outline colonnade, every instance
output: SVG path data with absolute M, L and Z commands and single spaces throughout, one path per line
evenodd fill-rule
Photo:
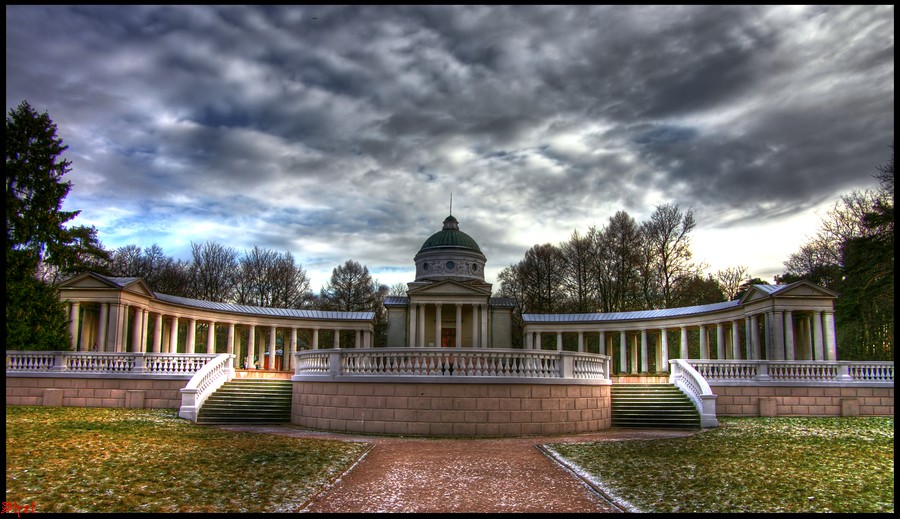
M 226 314 L 212 318 L 207 316 L 185 315 L 183 307 L 178 314 L 155 311 L 148 307 L 135 304 L 98 302 L 82 302 L 68 300 L 72 351 L 81 351 L 152 353 L 222 353 L 236 354 L 234 368 L 252 368 L 274 370 L 292 370 L 293 353 L 299 349 L 319 349 L 321 335 L 331 334 L 331 347 L 338 348 L 342 345 L 357 348 L 370 348 L 373 340 L 371 327 L 342 327 L 339 319 L 285 325 L 283 318 L 252 317 Z M 198 331 L 206 328 L 205 344 L 197 341 Z M 226 327 L 223 345 L 217 338 L 219 327 Z M 278 356 L 278 330 L 282 331 L 282 355 Z M 305 345 L 299 338 L 301 334 L 306 335 Z M 185 334 L 184 339 L 179 338 L 182 327 Z
M 667 372 L 669 358 L 733 360 L 798 360 L 831 361 L 838 360 L 833 311 L 809 310 L 800 311 L 768 309 L 763 312 L 738 317 L 706 322 L 680 324 L 670 317 L 664 324 L 648 319 L 635 318 L 618 322 L 591 323 L 553 322 L 526 322 L 524 348 L 529 349 L 551 349 L 562 350 L 576 343 L 578 352 L 589 351 L 611 356 L 613 369 L 620 373 L 648 372 L 653 360 L 656 372 Z M 670 348 L 670 333 L 678 339 Z
M 408 326 L 407 347 L 443 346 L 485 348 L 489 346 L 489 336 L 488 325 L 489 319 L 488 304 L 468 303 L 433 303 L 411 302 L 408 306 L 407 322 Z M 453 338 L 450 344 L 443 344 L 443 334 L 446 329 L 454 329 Z M 453 319 L 448 319 L 452 325 L 445 324 L 444 310 L 452 312 Z

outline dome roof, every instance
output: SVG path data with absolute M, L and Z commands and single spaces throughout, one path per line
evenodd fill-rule
M 444 248 L 448 247 L 470 249 L 481 253 L 479 246 L 469 235 L 459 230 L 458 222 L 454 216 L 450 215 L 443 221 L 443 229 L 429 237 L 424 243 L 420 250 L 422 252 L 431 249 Z

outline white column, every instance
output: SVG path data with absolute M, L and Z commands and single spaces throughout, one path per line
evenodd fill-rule
M 98 327 L 98 351 L 107 351 L 107 332 L 109 312 L 109 303 L 101 303 L 100 308 L 100 313 Z
M 370 348 L 375 346 L 372 342 L 372 334 L 369 330 L 365 330 L 367 331 L 364 331 L 363 341 L 364 341 L 363 347 L 366 348 Z
M 191 317 L 188 321 L 187 327 L 186 344 L 185 349 L 186 353 L 196 353 L 196 346 L 195 342 L 196 330 L 196 319 Z
M 333 348 L 338 349 L 340 346 L 340 330 L 335 329 L 337 330 L 333 330 Z
M 311 333 L 312 339 L 311 338 L 312 343 L 311 348 L 316 351 L 319 347 L 319 329 L 317 328 L 313 328 Z
M 234 349 L 235 328 L 235 324 L 233 323 L 229 323 L 226 344 L 226 353 L 231 354 L 235 354 Z M 232 360 L 232 370 L 236 367 L 237 360 L 236 356 Z
M 425 339 L 425 304 L 419 304 L 417 310 L 418 314 L 417 321 L 417 346 L 422 347 L 426 346 Z
M 275 326 L 270 326 L 268 348 L 268 371 L 276 370 L 276 363 L 275 359 L 276 355 L 276 333 L 277 331 Z
M 649 372 L 649 362 L 648 339 L 647 330 L 643 329 L 641 331 L 641 340 L 640 353 L 641 357 L 640 364 L 642 373 L 646 373 Z
M 598 336 L 598 353 L 602 355 L 606 355 L 606 340 L 605 331 L 599 331 Z
M 266 345 L 264 339 L 265 329 L 261 327 L 260 332 L 260 339 L 257 345 L 256 357 L 259 369 L 264 369 L 265 347 Z
M 745 329 L 746 351 L 746 360 L 754 360 L 752 349 L 751 321 L 750 316 L 744 318 L 745 324 Z
M 120 318 L 117 325 L 118 327 L 117 334 L 118 338 L 116 346 L 116 352 L 123 352 L 127 351 L 127 341 L 128 323 L 129 305 L 123 303 L 120 308 Z
M 472 306 L 472 348 L 479 348 L 478 331 L 479 328 L 478 323 L 478 305 L 474 304 Z
M 722 323 L 716 323 L 717 345 L 717 360 L 723 360 L 726 358 L 725 353 L 725 339 L 724 328 Z
M 825 343 L 825 358 L 829 361 L 834 361 L 838 360 L 835 326 L 833 312 L 825 311 L 823 315 L 823 328 Z
M 247 355 L 246 363 L 247 369 L 254 369 L 255 351 L 255 325 L 250 325 L 248 328 Z
M 773 337 L 772 344 L 774 354 L 770 360 L 784 360 L 784 326 L 783 311 L 772 311 L 771 314 L 772 333 Z
M 291 330 L 289 355 L 283 360 L 283 364 L 285 364 L 284 369 L 289 370 L 293 369 L 294 356 L 297 351 L 297 347 L 298 327 L 292 327 Z
M 408 347 L 416 347 L 416 331 L 417 309 L 418 304 L 410 302 L 408 306 Z
M 489 305 L 485 304 L 481 306 L 481 334 L 482 338 L 481 340 L 482 348 L 489 348 L 488 340 L 489 342 L 488 325 L 488 306 Z
M 660 333 L 661 350 L 659 371 L 664 373 L 668 372 L 669 361 L 668 344 L 667 331 L 664 327 Z
M 536 331 L 536 341 L 535 346 L 537 350 L 542 350 L 542 332 L 538 331 L 537 333 Z
M 104 351 L 111 352 L 117 351 L 117 347 L 119 323 L 120 314 L 119 313 L 120 305 L 117 303 L 109 303 L 109 314 L 107 326 L 106 344 L 105 345 Z
M 70 304 L 70 320 L 69 327 L 72 351 L 79 351 L 79 334 L 78 334 L 80 319 L 80 306 L 79 302 L 75 301 Z
M 142 316 L 141 338 L 140 351 L 145 353 L 148 349 L 149 329 L 149 323 L 150 313 L 149 309 L 142 309 Z
M 154 326 L 153 341 L 151 351 L 154 353 L 161 353 L 161 347 L 163 324 L 163 317 L 161 313 L 157 313 L 155 320 Z
M 435 337 L 434 341 L 435 347 L 442 347 L 442 304 L 439 303 L 435 305 Z
M 620 335 L 620 373 L 627 373 L 627 355 L 626 332 L 621 330 Z
M 208 326 L 207 341 L 206 354 L 214 354 L 216 349 L 215 347 L 216 321 L 209 321 Z
M 563 347 L 562 334 L 561 332 L 557 332 L 556 335 L 556 350 L 558 351 L 562 351 Z
M 825 360 L 825 353 L 823 332 L 822 319 L 822 312 L 813 312 L 813 339 L 815 351 L 815 356 L 816 360 Z
M 169 343 L 169 351 L 166 353 L 177 353 L 178 349 L 178 339 L 179 317 L 173 316 L 171 320 L 170 336 Z
M 142 344 L 141 344 L 143 325 L 143 312 L 141 308 L 135 307 L 132 332 L 132 353 L 138 353 L 142 352 Z
M 631 364 L 630 373 L 634 374 L 638 374 L 638 365 L 639 361 L 638 356 L 638 335 L 636 334 L 632 336 L 631 354 Z
M 750 337 L 751 345 L 750 349 L 752 352 L 751 360 L 761 360 L 761 346 L 759 334 L 759 327 L 757 314 L 750 317 Z
M 739 333 L 739 321 L 735 320 L 737 321 L 732 321 L 732 358 L 735 360 L 741 360 L 741 347 Z
M 361 348 L 361 330 L 357 330 L 355 331 L 354 344 L 354 348 Z
M 578 335 L 578 352 L 584 352 L 584 332 L 579 330 Z
M 784 316 L 784 329 L 785 351 L 785 360 L 792 361 L 796 360 L 793 329 L 793 317 L 791 311 L 785 311 Z
M 706 329 L 705 325 L 701 325 L 699 328 L 700 355 L 700 359 L 705 360 L 709 358 L 708 344 L 706 334 Z
M 456 304 L 456 318 L 455 341 L 455 348 L 461 348 L 462 330 L 462 304 Z

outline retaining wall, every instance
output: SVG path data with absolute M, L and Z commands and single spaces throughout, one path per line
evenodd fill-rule
M 51 377 L 19 376 L 13 377 L 6 375 L 6 405 L 25 405 L 79 407 L 179 408 L 181 403 L 180 389 L 184 388 L 188 382 L 189 378 L 155 380 L 111 378 L 107 375 L 101 378 L 81 377 Z
M 484 436 L 553 435 L 590 432 L 609 428 L 611 424 L 610 385 L 565 384 L 487 383 L 317 382 L 295 380 L 293 387 L 292 423 L 307 428 L 354 433 L 423 436 Z
M 717 395 L 716 404 L 716 412 L 718 416 L 894 416 L 894 387 L 849 387 L 781 386 L 718 386 L 710 384 L 713 393 Z

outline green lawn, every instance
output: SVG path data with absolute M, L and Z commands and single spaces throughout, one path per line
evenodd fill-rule
M 894 512 L 894 436 L 893 417 L 850 418 L 785 418 L 720 418 L 720 428 L 706 430 L 693 436 L 666 439 L 609 441 L 577 444 L 552 444 L 549 448 L 586 474 L 610 495 L 637 511 L 656 512 Z
M 32 504 L 35 512 L 259 512 L 294 511 L 353 464 L 369 448 L 366 444 L 236 432 L 196 425 L 178 418 L 173 410 L 31 407 L 6 407 L 6 503 Z

